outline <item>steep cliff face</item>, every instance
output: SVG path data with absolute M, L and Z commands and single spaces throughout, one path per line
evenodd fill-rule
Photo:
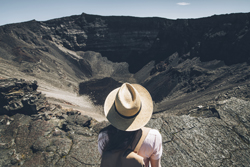
M 144 65 L 147 61 L 140 63 L 137 62 L 142 58 L 141 56 L 151 48 L 157 39 L 160 30 L 166 22 L 166 24 L 171 24 L 172 21 L 167 20 L 158 18 L 147 18 L 143 19 L 131 17 L 106 17 L 82 14 L 81 16 L 74 16 L 66 18 L 48 21 L 42 23 L 42 34 L 46 34 L 44 38 L 59 42 L 65 47 L 71 50 L 78 51 L 86 51 L 90 50 L 95 51 L 101 53 L 105 57 L 114 62 L 128 62 L 130 66 L 130 71 L 134 72 Z
M 130 66 L 129 68 L 132 73 L 136 72 L 153 59 L 159 62 L 165 59 L 177 51 L 180 56 L 191 57 L 200 57 L 202 61 L 209 61 L 215 59 L 223 60 L 228 65 L 249 61 L 250 50 L 248 44 L 250 37 L 249 31 L 250 27 L 250 14 L 240 14 L 217 16 L 213 16 L 208 18 L 194 19 L 188 19 L 172 20 L 156 18 L 112 17 L 106 17 L 83 14 L 79 16 L 74 16 L 62 19 L 53 20 L 41 23 L 44 30 L 51 39 L 62 41 L 63 46 L 71 50 L 79 51 L 80 50 L 84 51 L 91 50 L 99 52 L 111 61 L 128 62 Z
M 200 57 L 202 61 L 209 61 L 215 59 L 223 60 L 228 65 L 245 62 L 249 62 L 249 57 L 250 51 L 248 42 L 250 38 L 249 30 L 250 28 L 250 13 L 214 16 L 206 18 L 196 19 L 189 19 L 171 20 L 160 18 L 150 18 L 120 17 L 112 16 L 108 17 L 93 15 L 88 15 L 83 13 L 82 15 L 68 17 L 41 22 L 32 21 L 16 25 L 8 25 L 1 27 L 1 34 L 9 35 L 19 39 L 21 43 L 35 44 L 37 46 L 44 46 L 43 42 L 48 41 L 64 47 L 72 51 L 95 51 L 100 53 L 105 57 L 114 62 L 128 62 L 130 72 L 135 73 L 152 60 L 156 60 L 157 63 L 165 59 L 176 52 L 185 59 L 195 57 Z M 18 45 L 15 39 L 9 40 L 1 40 L 6 44 L 13 46 Z

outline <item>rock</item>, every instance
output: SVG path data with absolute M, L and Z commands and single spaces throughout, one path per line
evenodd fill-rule
M 53 147 L 54 145 L 56 149 L 56 153 L 61 157 L 68 155 L 72 145 L 72 141 L 68 138 L 52 138 L 51 141 Z
M 18 113 L 12 116 L 0 115 L 1 124 L 0 125 L 0 166 L 6 166 L 10 165 L 17 166 L 54 166 L 67 165 L 71 166 L 76 163 L 79 166 L 83 166 L 86 164 L 91 164 L 96 167 L 100 162 L 100 156 L 97 150 L 96 144 L 97 144 L 97 133 L 91 128 L 98 122 L 89 117 L 82 115 L 76 111 L 67 112 L 59 108 L 53 108 L 54 111 L 44 111 L 45 113 L 31 117 L 31 116 Z M 67 119 L 62 119 L 59 117 L 55 117 L 53 122 L 51 119 L 46 119 L 46 115 L 54 115 L 55 111 L 58 114 L 60 110 L 62 115 L 64 113 L 68 114 Z M 63 126 L 61 127 L 54 123 L 56 120 L 60 120 L 67 128 Z
M 108 126 L 109 124 L 110 126 L 110 123 L 106 121 L 101 121 L 103 122 L 96 123 L 93 127 L 93 131 L 98 134 L 99 134 L 100 130 Z
M 98 153 L 97 146 L 97 138 L 95 137 L 87 137 L 79 135 L 74 135 L 73 140 L 73 145 L 70 153 L 65 159 L 65 163 L 63 164 L 70 166 L 86 166 L 84 165 L 93 166 L 100 166 L 100 154 Z
M 209 105 L 198 105 L 184 114 L 180 115 L 175 115 L 171 114 L 158 116 L 154 115 L 147 125 L 149 127 L 158 129 L 162 135 L 163 147 L 162 166 L 231 166 L 246 166 L 250 163 L 248 158 L 250 147 L 249 148 L 250 139 L 249 135 L 250 125 L 249 121 L 250 115 L 250 102 L 233 97 L 222 101 L 214 101 L 214 103 Z M 53 106 L 51 109 L 31 116 L 18 113 L 12 116 L 0 115 L 0 165 L 3 166 L 11 165 L 16 166 L 80 166 L 100 166 L 100 156 L 97 149 L 97 137 L 100 130 L 108 125 L 108 122 L 97 122 L 92 118 L 80 114 L 77 110 L 65 111 L 59 107 Z M 53 123 L 52 119 L 47 119 L 48 115 L 53 116 L 54 121 L 59 120 L 63 122 L 63 127 Z M 62 119 L 61 115 L 68 115 Z
M 111 78 L 106 78 L 108 77 L 101 79 L 94 79 L 87 82 L 83 82 L 79 84 L 79 94 L 84 95 L 89 95 L 93 102 L 97 105 L 103 105 L 105 100 L 105 99 L 110 92 L 111 91 L 116 88 L 121 86 L 122 84 Z
M 38 86 L 36 81 L 31 82 L 22 80 L 14 79 L 7 79 L 3 80 L 0 80 L 0 114 L 14 115 L 16 113 L 21 113 L 29 115 L 39 113 L 37 112 L 41 111 L 47 107 L 48 107 L 47 100 L 46 102 L 46 97 L 39 92 L 36 91 Z
M 228 166 L 245 166 L 250 162 L 248 156 L 250 148 L 249 143 L 249 130 L 250 102 L 235 98 L 231 98 L 224 101 L 220 101 L 215 107 L 220 117 L 215 116 L 204 117 L 204 115 L 193 115 L 192 112 L 188 115 L 176 116 L 167 116 L 154 120 L 151 119 L 148 126 L 158 129 L 161 133 L 163 138 L 163 149 L 162 166 L 219 166 L 223 165 Z
M 41 137 L 37 139 L 32 146 L 32 150 L 35 152 L 40 151 L 45 151 L 48 146 L 50 145 L 50 141 L 45 137 Z
M 12 161 L 12 164 L 19 164 L 32 157 L 32 150 L 31 148 L 34 142 L 42 137 L 44 137 L 53 130 L 53 125 L 52 125 L 47 122 L 40 120 L 32 121 L 31 117 L 27 115 L 20 114 L 12 115 L 13 121 L 10 125 L 6 125 L 2 128 L 1 133 L 1 143 L 7 143 L 7 148 L 11 150 L 15 150 L 16 151 L 12 154 L 8 154 L 2 155 L 1 159 L 11 159 L 12 155 L 20 155 L 18 160 L 16 161 Z M 9 163 L 7 162 L 2 162 L 1 166 L 7 165 Z M 40 146 L 35 148 L 38 150 L 43 148 L 43 146 Z
M 71 125 L 74 124 L 75 124 L 85 127 L 90 125 L 91 118 L 87 116 L 79 115 L 69 115 L 67 118 L 67 124 Z
M 75 120 L 77 125 L 79 125 L 85 127 L 89 127 L 91 123 L 92 118 L 85 115 L 80 115 L 78 116 L 77 116 L 76 120 Z

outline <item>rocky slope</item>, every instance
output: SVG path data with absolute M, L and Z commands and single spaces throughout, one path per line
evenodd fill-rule
M 99 123 L 95 120 L 85 115 L 81 115 L 80 111 L 68 110 L 63 110 L 60 106 L 48 104 L 46 98 L 36 91 L 37 84 L 15 79 L 0 80 L 1 100 L 0 117 L 0 158 L 0 166 L 85 166 L 98 166 L 99 160 L 99 156 L 95 147 L 97 143 L 96 138 L 98 131 L 103 123 Z M 19 95 L 21 91 L 23 95 Z M 13 101 L 13 100 L 18 101 L 18 103 Z M 10 107 L 12 106 L 19 106 L 17 107 Z
M 154 101 L 154 114 L 147 126 L 158 129 L 163 137 L 163 149 L 162 166 L 248 166 L 249 162 L 250 124 L 250 105 L 249 101 L 250 95 L 250 49 L 249 45 L 250 13 L 233 14 L 207 17 L 209 18 L 171 20 L 160 18 L 108 17 L 84 14 L 77 16 L 73 16 L 40 22 L 34 20 L 23 23 L 0 26 L 0 166 L 99 166 L 100 160 L 97 149 L 97 136 L 100 129 L 108 124 L 102 112 L 102 105 L 109 91 L 125 82 L 138 83 L 146 87 L 151 94 Z
M 0 113 L 0 162 L 1 166 L 99 166 L 100 162 L 100 156 L 97 150 L 97 136 L 100 129 L 108 125 L 106 121 L 100 122 L 75 110 L 66 110 L 56 105 L 48 104 L 46 99 L 38 93 L 32 88 L 37 87 L 36 83 L 32 83 L 21 80 L 13 79 L 0 80 L 1 96 L 1 101 L 8 100 L 8 104 L 1 104 Z M 249 135 L 250 121 L 250 102 L 233 97 L 226 100 L 214 101 L 214 103 L 206 106 L 199 106 L 188 111 L 188 113 L 176 116 L 172 114 L 159 116 L 155 114 L 146 126 L 158 129 L 161 133 L 163 137 L 163 147 L 162 166 L 246 166 L 250 163 L 249 154 L 250 149 L 249 145 L 250 141 Z M 7 106 L 13 106 L 15 103 L 7 99 L 17 99 L 17 91 L 23 91 L 23 96 L 18 96 L 21 101 L 18 108 L 6 107 Z M 26 108 L 39 108 L 32 113 Z M 41 104 L 47 104 L 45 107 L 40 109 Z M 26 103 L 26 101 L 32 101 L 36 101 L 32 103 Z M 27 86 L 31 88 L 27 90 Z M 16 89 L 9 89 L 14 87 Z

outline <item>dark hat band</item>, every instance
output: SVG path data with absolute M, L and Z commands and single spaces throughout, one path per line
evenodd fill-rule
M 142 106 L 141 108 L 142 104 L 141 103 L 140 108 L 137 113 L 132 116 L 125 116 L 120 113 L 119 112 L 116 108 L 115 102 L 113 105 L 114 105 L 115 110 L 118 114 L 120 116 L 126 119 L 130 119 L 135 117 L 140 113 Z

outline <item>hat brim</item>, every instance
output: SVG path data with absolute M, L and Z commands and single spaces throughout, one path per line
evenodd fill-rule
M 118 129 L 125 131 L 134 131 L 139 129 L 147 124 L 151 117 L 153 112 L 153 102 L 150 93 L 142 86 L 138 84 L 131 84 L 138 92 L 140 96 L 141 102 L 141 107 L 140 111 L 135 117 L 131 118 L 125 118 L 118 114 L 115 108 L 115 104 L 114 104 L 116 96 L 120 87 L 115 89 L 114 90 L 110 92 L 105 101 L 104 106 L 104 113 L 106 117 L 111 124 Z

